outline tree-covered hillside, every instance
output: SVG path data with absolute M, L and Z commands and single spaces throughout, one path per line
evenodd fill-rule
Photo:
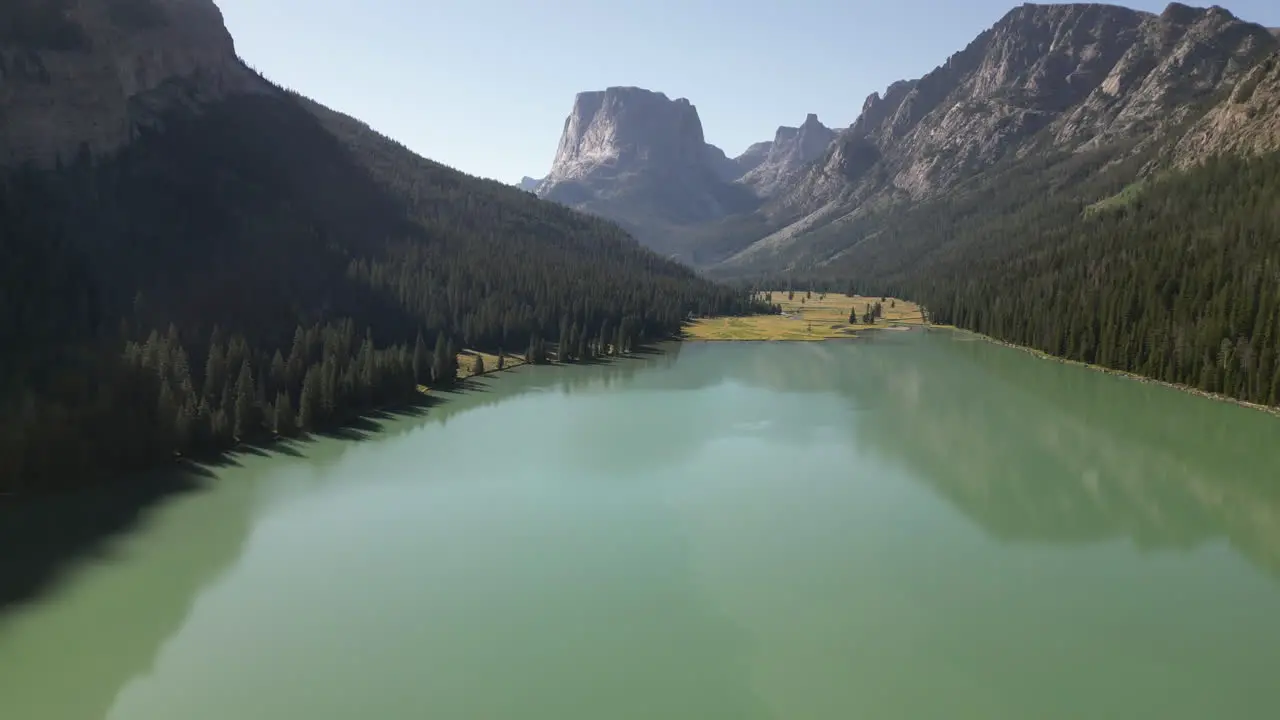
M 745 297 L 645 251 L 616 226 L 568 210 L 499 183 L 477 179 L 422 159 L 364 126 L 274 87 L 194 109 L 167 111 L 163 129 L 146 131 L 115 158 L 95 161 L 86 154 L 54 172 L 18 171 L 0 181 L 0 493 L 36 491 L 100 480 L 184 454 L 216 453 L 237 443 L 332 426 L 369 408 L 414 398 L 417 384 L 453 378 L 453 350 L 463 347 L 536 355 L 571 331 L 578 355 L 609 351 L 675 333 L 688 313 L 737 313 L 749 309 Z
M 1044 218 L 1031 230 L 1014 222 L 987 230 L 986 251 L 944 261 L 908 281 L 911 292 L 932 308 L 936 319 L 1058 355 L 1259 403 L 1280 404 L 1280 154 L 1258 159 L 1219 157 L 1191 171 L 1147 184 L 1112 202 L 1085 209 L 1054 222 Z M 1013 244 L 1030 231 L 1031 243 L 1013 252 L 1002 252 L 1002 243 Z
M 1104 149 L 1092 153 L 1017 162 L 948 198 L 906 210 L 895 209 L 843 231 L 865 237 L 824 263 L 793 272 L 789 282 L 907 296 L 926 305 L 933 319 L 1071 359 L 1127 371 L 1253 402 L 1280 406 L 1280 172 L 1280 153 L 1254 159 L 1222 155 L 1186 171 L 1170 171 L 1138 181 L 1135 165 L 1150 159 L 1139 155 L 1126 164 L 1108 164 L 1114 153 Z M 814 243 L 848 243 L 834 231 Z

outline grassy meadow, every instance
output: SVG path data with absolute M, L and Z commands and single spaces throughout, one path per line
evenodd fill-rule
M 685 328 L 685 337 L 690 340 L 731 341 L 737 340 L 808 341 L 854 337 L 860 331 L 924 324 L 919 305 L 899 299 L 858 296 L 850 297 L 840 293 L 809 293 L 797 291 L 790 300 L 786 291 L 772 291 L 761 296 L 772 295 L 772 302 L 782 306 L 783 313 L 779 315 L 703 318 L 690 322 Z M 872 324 L 862 324 L 862 315 L 877 302 L 881 302 L 883 315 Z M 849 324 L 850 309 L 856 310 L 858 323 Z

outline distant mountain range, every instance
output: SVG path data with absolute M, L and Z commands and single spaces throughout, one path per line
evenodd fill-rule
M 818 265 L 866 239 L 852 234 L 845 245 L 809 242 L 816 232 L 829 235 L 870 212 L 922 203 L 979 181 L 992 169 L 1064 153 L 1107 151 L 1115 162 L 1149 152 L 1155 155 L 1135 171 L 1134 180 L 1221 153 L 1260 153 L 1280 148 L 1280 116 L 1272 106 L 1280 91 L 1273 67 L 1280 47 L 1275 31 L 1240 19 L 1219 7 L 1199 9 L 1173 2 L 1160 15 L 1100 4 L 1028 5 L 1018 6 L 925 77 L 897 82 L 867 98 L 860 116 L 848 128 L 832 132 L 811 115 L 797 128 L 779 128 L 772 141 L 757 143 L 733 160 L 705 141 L 696 109 L 689 101 L 634 87 L 579 94 L 566 123 L 551 171 L 535 188 L 539 196 L 618 221 L 650 247 L 719 272 L 735 274 Z

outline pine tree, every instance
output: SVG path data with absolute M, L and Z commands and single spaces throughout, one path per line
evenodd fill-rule
M 320 370 L 319 366 L 313 366 L 306 374 L 301 390 L 299 405 L 298 424 L 301 430 L 308 432 L 315 431 L 318 427 L 321 399 L 320 376 Z
M 277 349 L 274 354 L 271 364 L 270 377 L 270 383 L 268 386 L 268 392 L 275 391 L 289 387 L 291 383 L 288 376 L 288 365 L 280 351 Z
M 437 335 L 432 365 L 433 369 L 433 382 L 440 385 L 445 385 L 450 383 L 453 379 L 450 375 L 450 364 L 448 361 L 448 342 L 443 331 Z
M 225 350 L 220 341 L 220 333 L 215 330 L 213 335 L 205 368 L 203 396 L 211 400 L 216 400 L 221 397 L 226 379 L 227 370 Z
M 281 390 L 277 395 L 274 407 L 274 431 L 277 436 L 289 437 L 295 434 L 296 419 L 292 407 L 289 394 Z
M 256 389 L 252 375 L 250 364 L 247 358 L 242 362 L 235 388 L 233 436 L 238 441 L 244 441 L 250 439 L 254 431 L 259 425 L 256 415 L 255 393 Z
M 172 448 L 176 443 L 174 426 L 181 409 L 179 405 L 171 383 L 168 379 L 161 380 L 157 406 L 157 432 L 156 442 L 161 447 Z
M 598 340 L 599 355 L 609 355 L 609 350 L 608 346 L 611 338 L 611 325 L 609 319 L 605 318 L 602 322 Z
M 451 383 L 456 382 L 459 366 L 457 358 L 459 350 L 454 340 L 450 338 L 447 344 L 446 351 L 447 374 L 448 382 Z
M 361 346 L 358 357 L 359 374 L 358 381 L 365 404 L 372 404 L 376 377 L 375 372 L 374 347 L 371 329 L 367 329 L 365 338 Z
M 428 385 L 431 381 L 431 361 L 428 356 L 423 336 L 421 330 L 419 330 L 415 342 L 412 360 L 412 367 L 414 382 L 418 385 Z

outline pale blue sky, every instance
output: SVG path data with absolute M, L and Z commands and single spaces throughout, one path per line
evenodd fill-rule
M 546 173 L 575 93 L 615 85 L 634 85 L 689 99 L 697 106 L 707 139 L 734 157 L 752 142 L 769 139 L 778 125 L 797 125 L 812 111 L 831 128 L 851 125 L 867 95 L 898 79 L 918 77 L 941 63 L 1018 3 L 1013 0 L 391 0 L 218 0 L 242 58 L 272 79 L 336 109 L 358 117 L 421 154 L 474 174 L 510 182 Z M 1280 27 L 1280 1 L 1236 0 L 1222 5 L 1243 19 Z M 1159 12 L 1167 1 L 1134 0 L 1128 6 Z

